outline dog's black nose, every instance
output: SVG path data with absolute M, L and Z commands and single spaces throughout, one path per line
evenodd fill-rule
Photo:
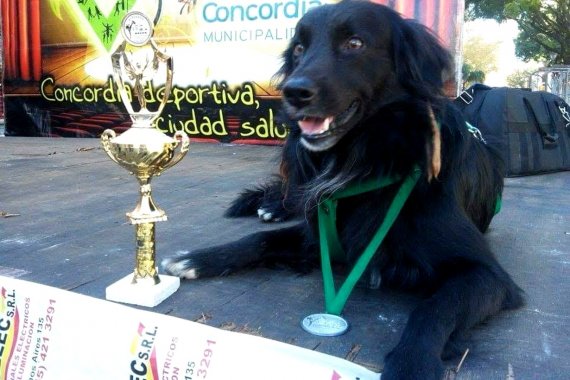
M 312 81 L 305 77 L 299 77 L 288 79 L 282 89 L 283 96 L 287 103 L 298 108 L 302 108 L 308 106 L 313 100 L 317 94 L 317 90 L 315 85 Z

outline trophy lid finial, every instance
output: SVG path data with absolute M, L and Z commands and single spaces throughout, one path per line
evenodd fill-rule
M 153 25 L 150 19 L 144 14 L 138 11 L 133 11 L 128 13 L 127 13 L 123 19 L 121 26 L 121 31 L 123 36 L 128 43 L 135 46 L 142 46 L 147 44 L 153 35 Z

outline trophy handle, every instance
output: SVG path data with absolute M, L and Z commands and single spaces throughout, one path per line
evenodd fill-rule
M 188 152 L 189 148 L 190 141 L 188 137 L 184 132 L 180 131 L 176 131 L 173 136 L 176 141 L 174 151 L 174 155 L 172 160 L 166 164 L 164 168 L 166 169 L 171 167 L 178 163 L 186 154 Z
M 173 83 L 173 58 L 164 52 L 160 50 L 152 38 L 150 42 L 152 48 L 159 60 L 163 62 L 166 66 L 165 79 L 164 93 L 157 110 L 155 119 L 161 114 L 165 107 L 167 103 L 169 98 Z
M 110 129 L 106 129 L 101 135 L 101 143 L 104 150 L 107 154 L 114 162 L 119 163 L 115 157 L 114 156 L 110 148 L 111 140 L 116 137 L 116 134 L 114 130 Z
M 121 71 L 121 59 L 125 53 L 125 50 L 127 45 L 126 41 L 123 41 L 111 56 L 112 67 L 113 71 L 113 78 L 118 89 L 120 94 L 121 100 L 130 116 L 135 113 L 131 104 L 129 100 L 130 99 L 129 95 L 126 90 Z

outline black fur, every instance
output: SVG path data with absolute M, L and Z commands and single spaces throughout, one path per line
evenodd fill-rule
M 451 66 L 449 55 L 427 29 L 413 21 L 403 19 L 389 8 L 363 1 L 344 1 L 336 5 L 326 5 L 310 11 L 299 21 L 295 37 L 283 55 L 284 64 L 280 73 L 285 111 L 294 122 L 283 152 L 280 178 L 265 187 L 245 192 L 234 202 L 228 214 L 233 216 L 252 215 L 261 207 L 268 213 L 279 213 L 279 220 L 297 212 L 304 216 L 300 225 L 256 233 L 235 242 L 194 252 L 167 260 L 164 267 L 175 275 L 192 278 L 225 274 L 264 261 L 279 260 L 301 264 L 318 262 L 316 206 L 321 199 L 352 182 L 389 175 L 406 175 L 418 164 L 422 170 L 422 176 L 368 269 L 372 286 L 377 285 L 380 277 L 383 286 L 421 292 L 426 297 L 411 314 L 398 345 L 386 356 L 382 379 L 441 379 L 444 373 L 442 357 L 453 350 L 455 341 L 468 329 L 501 310 L 519 307 L 523 303 L 522 292 L 497 262 L 482 235 L 491 221 L 497 197 L 502 193 L 504 166 L 495 150 L 477 140 L 467 131 L 462 116 L 443 95 L 443 81 Z M 380 223 L 398 185 L 340 201 L 337 216 L 340 237 L 350 266 L 361 253 Z M 441 171 L 434 170 L 432 157 L 436 149 L 430 108 L 438 121 L 441 135 Z M 330 115 L 336 121 L 328 132 L 319 126 Z

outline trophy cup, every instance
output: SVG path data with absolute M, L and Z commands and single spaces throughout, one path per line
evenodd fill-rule
M 119 90 L 122 101 L 133 122 L 132 127 L 118 136 L 110 129 L 104 131 L 101 137 L 102 147 L 112 160 L 136 176 L 140 186 L 140 198 L 134 210 L 126 215 L 136 231 L 136 265 L 133 273 L 107 287 L 105 296 L 109 300 L 152 307 L 157 305 L 177 290 L 180 283 L 179 278 L 165 275 L 159 276 L 155 256 L 155 223 L 167 220 L 166 213 L 155 204 L 151 196 L 151 179 L 179 162 L 188 151 L 189 140 L 186 134 L 178 132 L 171 138 L 154 128 L 153 123 L 163 110 L 171 91 L 173 70 L 171 57 L 160 51 L 152 38 L 153 24 L 142 12 L 130 12 L 123 19 L 121 29 L 124 40 L 112 55 L 113 76 Z M 165 75 L 163 96 L 156 110 L 149 110 L 143 91 L 144 82 L 154 78 L 159 71 L 164 71 Z M 129 81 L 133 87 L 132 98 L 128 85 L 125 80 Z

